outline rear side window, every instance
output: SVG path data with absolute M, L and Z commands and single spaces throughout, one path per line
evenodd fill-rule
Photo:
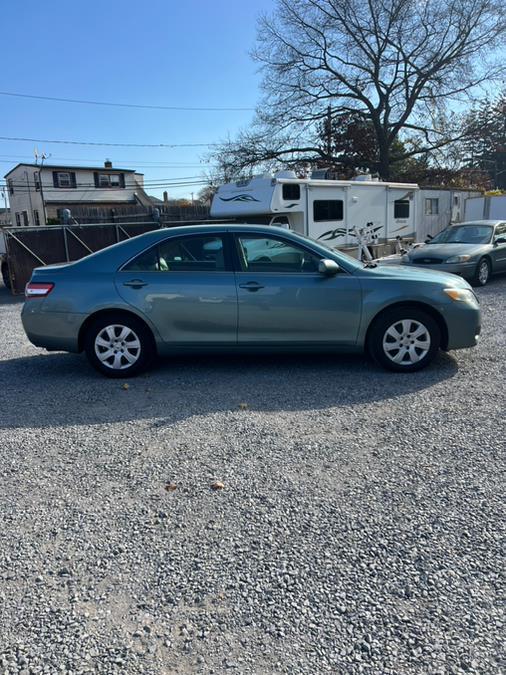
M 300 200 L 300 184 L 283 184 L 282 189 L 282 194 L 283 200 L 289 201 L 292 200 L 296 201 Z
M 195 236 L 170 239 L 165 241 L 143 253 L 126 265 L 123 269 L 127 271 L 175 272 L 180 271 L 226 271 L 223 237 L 210 236 L 206 237 Z
M 395 200 L 394 205 L 394 218 L 399 219 L 405 219 L 409 218 L 410 212 L 410 204 L 409 200 L 405 199 L 401 199 L 399 200 Z
M 315 200 L 313 204 L 313 218 L 315 222 L 322 221 L 338 221 L 343 220 L 343 200 Z

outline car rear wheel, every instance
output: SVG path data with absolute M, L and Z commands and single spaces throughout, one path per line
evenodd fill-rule
M 101 373 L 112 378 L 123 378 L 137 375 L 148 367 L 155 355 L 155 346 L 153 338 L 149 330 L 143 322 L 133 317 L 111 314 L 99 318 L 89 327 L 86 333 L 84 347 L 90 363 Z
M 439 350 L 441 339 L 440 330 L 435 320 L 428 314 L 417 308 L 397 308 L 387 311 L 376 320 L 371 330 L 368 343 L 369 350 L 376 362 L 387 369 L 399 372 L 411 372 L 419 370 L 427 366 L 433 359 Z
M 491 271 L 490 261 L 486 258 L 482 258 L 478 263 L 473 280 L 473 285 L 478 286 L 485 286 L 489 279 Z

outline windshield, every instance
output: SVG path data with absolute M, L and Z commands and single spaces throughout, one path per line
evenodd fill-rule
M 485 244 L 490 243 L 493 231 L 493 226 L 470 223 L 465 225 L 455 226 L 451 226 L 442 231 L 431 240 L 429 244 L 453 243 L 468 244 Z

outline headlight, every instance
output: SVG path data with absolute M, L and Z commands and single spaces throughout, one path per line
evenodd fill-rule
M 463 302 L 473 306 L 477 308 L 479 304 L 477 298 L 471 290 L 463 288 L 445 288 L 444 291 L 453 301 Z
M 460 263 L 469 261 L 471 259 L 471 255 L 461 255 L 459 256 L 453 256 L 445 260 L 446 263 Z

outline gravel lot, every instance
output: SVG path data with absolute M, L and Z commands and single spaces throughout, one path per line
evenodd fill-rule
M 478 348 L 440 356 L 431 368 L 415 375 L 386 374 L 359 357 L 192 358 L 163 362 L 155 371 L 127 383 L 101 378 L 81 356 L 45 353 L 28 344 L 20 324 L 21 305 L 0 288 L 0 672 L 7 673 L 352 673 L 501 673 L 505 667 L 503 646 L 504 492 L 506 341 L 506 281 L 503 277 L 480 291 L 484 317 L 483 338 Z M 211 488 L 216 479 L 225 485 L 220 491 Z

